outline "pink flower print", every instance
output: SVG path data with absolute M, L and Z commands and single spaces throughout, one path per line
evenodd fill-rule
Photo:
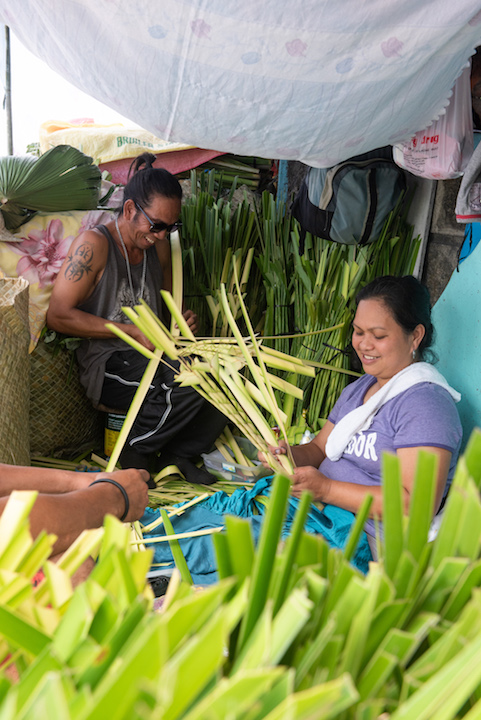
M 481 11 L 478 11 L 468 23 L 468 25 L 473 26 L 480 24 L 481 20 Z
M 305 56 L 305 52 L 308 46 L 301 40 L 297 38 L 285 44 L 286 49 L 289 54 L 294 57 Z
M 239 145 L 245 144 L 245 143 L 248 139 L 248 137 L 243 135 L 236 135 L 228 138 L 229 145 L 230 144 L 234 144 Z
M 364 136 L 360 136 L 358 137 L 354 137 L 350 139 L 345 142 L 345 147 L 354 147 L 360 144 L 364 141 Z
M 45 230 L 33 231 L 20 243 L 16 243 L 11 249 L 23 256 L 17 264 L 17 274 L 27 279 L 31 284 L 38 283 L 40 288 L 53 284 L 65 258 L 72 241 L 73 236 L 63 237 L 63 223 L 57 219 L 49 222 Z
M 391 37 L 386 41 L 381 43 L 381 49 L 385 57 L 389 58 L 390 57 L 400 56 L 400 53 L 403 47 L 403 43 L 395 37 Z
M 98 225 L 107 223 L 115 217 L 112 211 L 102 210 L 94 210 L 88 212 L 83 215 L 78 233 L 79 234 L 87 230 L 90 230 Z M 112 207 L 117 207 L 121 204 L 122 196 L 119 202 Z M 123 187 L 121 190 L 121 197 L 123 194 Z
M 203 20 L 199 19 L 191 22 L 191 27 L 192 31 L 197 37 L 202 38 L 204 37 L 209 38 L 209 33 L 212 27 Z

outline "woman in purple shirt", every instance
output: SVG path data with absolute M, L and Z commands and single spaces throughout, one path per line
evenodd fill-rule
M 439 509 L 447 492 L 454 472 L 462 437 L 461 425 L 455 403 L 461 398 L 426 359 L 433 338 L 429 294 L 426 288 L 412 276 L 398 277 L 386 276 L 375 279 L 358 294 L 356 314 L 353 323 L 353 346 L 362 363 L 365 374 L 344 390 L 320 433 L 309 444 L 292 447 L 292 453 L 296 466 L 293 478 L 292 494 L 299 497 L 303 491 L 310 491 L 317 501 L 337 506 L 356 513 L 368 492 L 374 497 L 370 518 L 382 516 L 381 456 L 386 451 L 396 454 L 400 458 L 405 507 L 409 507 L 419 450 L 428 450 L 437 456 L 438 464 L 435 511 Z M 375 526 L 372 518 L 365 527 L 368 535 L 375 536 Z M 282 444 L 274 452 L 285 453 L 287 449 Z

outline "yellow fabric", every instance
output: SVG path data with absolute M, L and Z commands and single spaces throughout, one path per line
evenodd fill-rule
M 43 328 L 54 281 L 61 267 L 73 240 L 80 232 L 109 221 L 112 217 L 111 212 L 102 210 L 92 211 L 71 211 L 52 214 L 38 213 L 27 223 L 21 226 L 14 234 L 15 242 L 0 242 L 0 276 L 5 277 L 24 277 L 29 283 L 29 306 L 30 340 L 29 352 L 33 352 Z
M 42 154 L 56 145 L 66 144 L 75 147 L 88 156 L 92 157 L 96 165 L 122 159 L 135 157 L 146 151 L 156 154 L 188 149 L 194 146 L 162 140 L 142 129 L 127 128 L 121 124 L 103 125 L 87 122 L 80 124 L 74 124 L 58 121 L 46 121 L 40 127 L 40 149 Z

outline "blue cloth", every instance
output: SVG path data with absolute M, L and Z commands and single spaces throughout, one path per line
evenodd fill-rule
M 459 252 L 458 265 L 466 259 L 474 250 L 478 244 L 481 238 L 481 225 L 480 221 L 475 223 L 470 223 L 466 225 L 464 241 Z
M 261 498 L 270 495 L 272 478 L 262 478 L 249 488 L 239 488 L 230 496 L 221 490 L 204 501 L 187 509 L 182 515 L 170 518 L 176 533 L 190 532 L 206 528 L 222 527 L 224 523 L 224 516 L 228 514 L 248 519 L 256 545 L 260 534 L 266 507 Z M 314 534 L 321 534 L 332 547 L 343 548 L 345 544 L 355 518 L 352 513 L 334 506 L 325 506 L 322 512 L 312 504 L 305 525 L 305 531 Z M 178 540 L 195 584 L 209 584 L 217 580 L 215 555 L 211 535 Z M 365 532 L 363 534 L 353 559 L 353 565 L 363 572 L 367 572 L 371 555 Z M 169 567 L 174 567 L 173 559 L 168 542 L 150 544 L 154 549 L 154 564 L 167 562 Z M 283 540 L 289 536 L 299 502 L 298 498 L 290 497 L 282 533 Z M 147 525 L 157 519 L 161 513 L 148 507 L 141 521 L 143 525 Z M 151 533 L 145 534 L 146 538 L 166 535 L 161 525 Z

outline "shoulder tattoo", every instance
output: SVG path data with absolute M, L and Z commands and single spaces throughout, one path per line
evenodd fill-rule
M 74 282 L 79 281 L 86 275 L 92 272 L 93 248 L 91 244 L 83 242 L 72 252 L 70 252 L 68 256 L 64 274 L 66 279 Z

